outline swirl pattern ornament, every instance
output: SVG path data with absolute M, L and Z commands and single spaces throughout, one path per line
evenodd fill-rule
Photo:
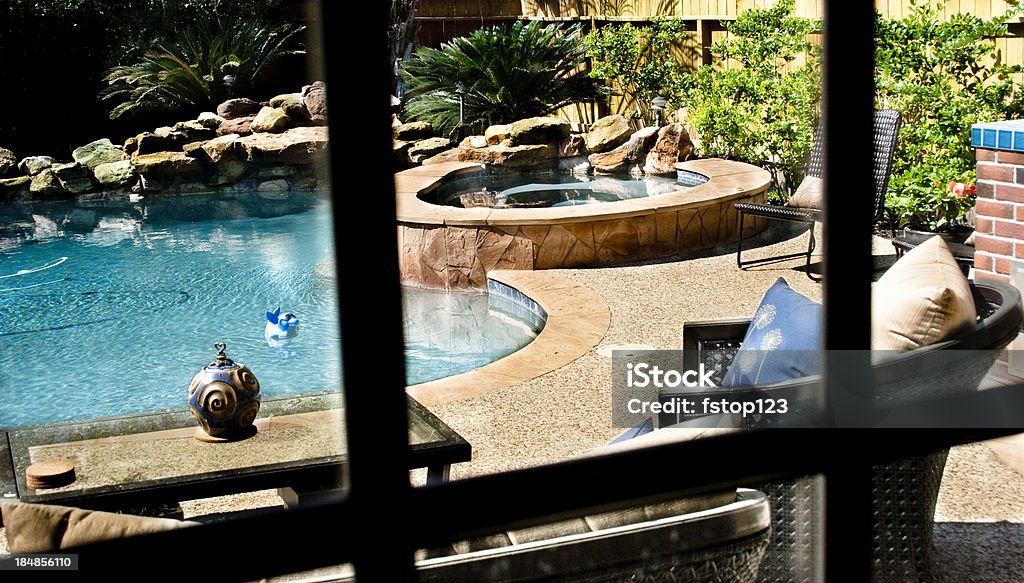
M 237 404 L 237 398 L 234 389 L 226 383 L 222 382 L 214 382 L 207 385 L 201 390 L 197 399 L 198 406 L 207 412 L 209 416 L 219 420 L 228 419 L 234 414 Z
M 250 369 L 226 357 L 223 344 L 219 343 L 214 347 L 218 350 L 217 358 L 194 376 L 189 386 L 188 395 L 189 408 L 202 431 L 196 434 L 196 438 L 205 441 L 219 441 L 241 439 L 255 434 L 256 430 L 253 424 L 260 408 L 261 397 L 259 381 Z

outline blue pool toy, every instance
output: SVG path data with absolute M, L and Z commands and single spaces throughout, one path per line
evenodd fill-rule
M 293 338 L 298 334 L 299 328 L 299 318 L 292 313 L 288 312 L 282 315 L 280 307 L 278 307 L 272 312 L 267 310 L 266 315 L 267 323 L 265 326 L 264 336 L 272 345 L 284 342 Z

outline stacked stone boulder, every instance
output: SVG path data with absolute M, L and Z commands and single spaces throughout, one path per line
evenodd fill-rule
M 557 167 L 598 174 L 639 173 L 659 175 L 675 173 L 675 163 L 693 157 L 693 145 L 688 134 L 681 124 L 673 123 L 660 128 L 648 127 L 635 131 L 623 115 L 611 115 L 600 119 L 585 133 L 572 133 L 570 124 L 562 119 L 550 117 L 536 117 L 488 127 L 482 135 L 468 136 L 453 147 L 447 138 L 432 136 L 429 125 L 419 122 L 403 124 L 393 129 L 394 151 L 399 167 L 457 161 L 514 167 Z
M 221 103 L 216 112 L 203 112 L 196 118 L 135 135 L 118 145 L 103 137 L 73 150 L 71 161 L 62 162 L 48 156 L 27 156 L 19 161 L 12 151 L 0 148 L 0 200 L 35 200 L 159 194 L 185 194 L 223 192 L 261 192 L 326 188 L 325 177 L 327 136 L 326 119 L 326 85 L 317 81 L 298 92 L 279 95 L 262 104 L 242 97 Z

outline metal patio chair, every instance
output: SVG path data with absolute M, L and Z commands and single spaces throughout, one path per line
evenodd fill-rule
M 782 205 L 763 203 L 735 203 L 738 219 L 737 265 L 742 269 L 747 266 L 801 257 L 806 257 L 805 269 L 808 277 L 815 279 L 810 270 L 811 257 L 816 245 L 814 229 L 816 223 L 823 222 L 825 210 L 817 208 L 804 208 L 791 206 L 787 203 Z M 744 237 L 744 220 L 747 215 L 804 224 L 810 233 L 807 251 L 745 261 L 742 257 Z M 898 110 L 877 110 L 874 115 L 874 144 L 872 178 L 872 188 L 875 221 L 882 219 L 885 211 L 885 197 L 888 185 L 902 117 Z M 824 151 L 825 139 L 824 132 L 818 131 L 808 162 L 805 175 L 822 178 L 824 173 Z

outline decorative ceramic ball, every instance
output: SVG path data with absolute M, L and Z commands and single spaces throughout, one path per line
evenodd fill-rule
M 188 392 L 189 408 L 205 434 L 214 440 L 231 440 L 251 436 L 256 430 L 253 424 L 261 404 L 260 384 L 249 368 L 228 358 L 225 353 L 226 343 L 215 343 L 214 347 L 217 351 L 216 358 L 193 377 Z M 205 435 L 196 435 L 201 439 Z

